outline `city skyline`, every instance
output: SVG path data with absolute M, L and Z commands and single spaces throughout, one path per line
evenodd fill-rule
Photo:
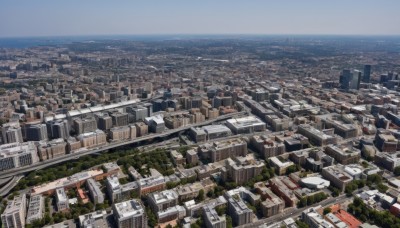
M 400 30 L 399 26 L 400 18 L 396 11 L 400 6 L 400 2 L 391 0 L 382 2 L 373 0 L 363 1 L 346 1 L 324 2 L 312 0 L 302 1 L 285 0 L 277 2 L 265 1 L 242 2 L 236 1 L 221 1 L 215 2 L 209 1 L 195 2 L 175 1 L 131 2 L 125 1 L 114 3 L 103 1 L 91 1 L 79 2 L 74 0 L 66 2 L 56 2 L 45 0 L 39 2 L 26 2 L 5 0 L 0 10 L 0 37 L 62 36 L 115 35 L 149 35 L 172 34 L 257 34 L 272 35 L 276 34 L 291 35 L 299 34 L 306 35 L 400 35 Z

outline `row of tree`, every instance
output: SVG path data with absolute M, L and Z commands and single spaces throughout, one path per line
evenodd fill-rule
M 316 203 L 320 202 L 328 198 L 328 195 L 323 192 L 320 192 L 315 194 L 303 197 L 299 200 L 298 205 L 299 208 L 315 204 Z
M 398 218 L 386 210 L 382 211 L 379 211 L 371 208 L 366 205 L 360 198 L 356 197 L 355 199 L 354 197 L 353 203 L 349 204 L 348 209 L 347 211 L 352 214 L 363 222 L 366 222 L 377 225 L 379 227 L 391 228 L 395 228 L 400 227 L 400 218 Z

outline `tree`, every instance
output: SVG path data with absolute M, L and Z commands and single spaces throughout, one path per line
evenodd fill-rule
M 384 184 L 381 183 L 377 185 L 377 188 L 379 192 L 384 193 L 388 190 L 388 186 L 387 186 Z
M 205 197 L 204 198 L 204 194 L 205 194 L 203 189 L 202 188 L 199 192 L 198 196 L 197 197 L 197 201 L 201 202 L 202 201 L 203 201 Z
M 288 175 L 295 172 L 299 171 L 299 169 L 297 165 L 292 165 L 288 167 L 286 171 L 286 175 Z
M 400 176 L 400 166 L 398 166 L 394 168 L 394 172 L 393 172 L 396 176 Z
M 309 228 L 309 225 L 306 223 L 300 220 L 296 220 L 296 225 L 300 228 Z
M 326 207 L 325 209 L 324 207 L 323 214 L 325 215 L 331 213 L 332 209 L 330 207 Z
M 146 207 L 146 212 L 148 219 L 148 223 L 149 227 L 155 227 L 157 225 L 157 221 L 156 216 L 153 212 L 149 207 Z
M 233 228 L 233 222 L 231 217 L 230 216 L 226 216 L 226 228 Z
M 307 197 L 303 197 L 299 200 L 298 205 L 298 207 L 301 207 L 299 208 L 307 206 Z

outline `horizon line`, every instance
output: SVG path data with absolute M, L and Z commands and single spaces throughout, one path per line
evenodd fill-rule
M 20 35 L 14 36 L 1 36 L 0 34 L 0 39 L 28 38 L 50 38 L 55 37 L 53 38 L 70 37 L 96 37 L 119 36 L 331 36 L 354 37 L 400 37 L 400 34 L 322 34 L 314 33 L 310 34 L 292 33 L 294 34 L 289 33 L 285 34 L 286 33 L 139 33 L 137 34 L 81 34 L 75 35 L 71 34 L 67 35 L 31 35 L 23 36 L 25 35 L 18 36 Z

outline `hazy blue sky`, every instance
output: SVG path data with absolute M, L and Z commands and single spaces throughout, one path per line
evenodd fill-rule
M 145 34 L 377 34 L 381 35 L 392 34 L 400 35 L 400 0 L 256 0 L 141 0 L 17 0 L 0 0 L 0 37 L 28 36 L 67 35 Z

